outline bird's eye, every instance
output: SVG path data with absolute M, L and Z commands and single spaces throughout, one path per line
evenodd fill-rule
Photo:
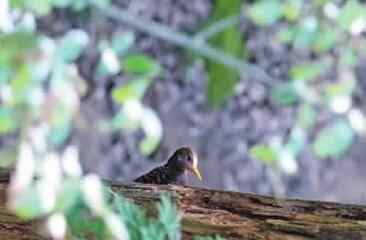
M 190 156 L 187 157 L 188 162 L 192 162 L 192 157 Z

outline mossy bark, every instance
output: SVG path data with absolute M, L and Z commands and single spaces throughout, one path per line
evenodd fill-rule
M 166 185 L 151 185 L 110 183 L 111 187 L 117 192 L 139 204 L 149 209 L 154 209 L 155 203 L 159 198 L 160 193 L 167 191 L 171 192 L 174 200 L 182 213 L 182 221 L 183 239 L 191 239 L 191 235 L 212 235 L 217 234 L 227 239 L 272 240 L 306 240 L 310 239 L 333 240 L 341 239 L 354 240 L 366 239 L 366 206 L 361 206 L 326 202 L 284 199 L 280 199 L 254 194 L 196 188 L 186 186 Z M 39 222 L 26 222 L 18 219 L 8 212 L 6 208 L 6 182 L 0 182 L 0 239 L 44 239 L 37 232 Z

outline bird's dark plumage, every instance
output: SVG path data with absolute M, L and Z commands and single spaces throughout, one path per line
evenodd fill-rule
M 155 184 L 186 184 L 187 170 L 190 171 L 200 179 L 202 178 L 198 170 L 197 165 L 197 159 L 196 155 L 191 148 L 187 147 L 182 147 L 175 151 L 173 155 L 168 159 L 167 163 L 162 166 L 158 167 L 143 175 L 134 180 L 135 182 Z

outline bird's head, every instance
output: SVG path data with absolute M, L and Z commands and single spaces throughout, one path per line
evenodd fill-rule
M 200 180 L 202 180 L 201 174 L 200 173 L 198 169 L 198 161 L 197 156 L 193 150 L 189 147 L 181 147 L 175 151 L 173 155 L 169 158 L 168 163 L 169 166 L 172 166 L 177 169 L 185 171 L 186 170 L 190 171 L 190 172 Z

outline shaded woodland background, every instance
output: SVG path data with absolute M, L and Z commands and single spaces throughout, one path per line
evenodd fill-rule
M 140 32 L 133 28 L 106 19 L 89 22 L 88 27 L 78 26 L 77 16 L 60 10 L 56 15 L 41 20 L 41 30 L 55 34 L 66 31 L 72 26 L 81 27 L 94 34 L 96 39 L 109 36 L 116 32 L 134 31 L 136 38 L 132 51 L 144 52 L 161 64 L 162 71 L 152 82 L 143 98 L 144 104 L 154 109 L 162 122 L 163 134 L 160 146 L 148 157 L 140 153 L 137 146 L 142 134 L 139 130 L 131 133 L 122 132 L 105 135 L 89 131 L 74 131 L 69 141 L 80 146 L 82 163 L 87 171 L 96 172 L 104 177 L 122 180 L 130 180 L 164 160 L 177 146 L 190 145 L 196 149 L 201 159 L 200 163 L 205 182 L 200 183 L 191 178 L 194 185 L 223 189 L 270 194 L 274 194 L 276 189 L 282 195 L 292 197 L 363 203 L 365 198 L 364 151 L 364 138 L 362 134 L 353 136 L 352 146 L 337 156 L 328 156 L 321 158 L 314 153 L 312 146 L 317 133 L 323 128 L 342 118 L 340 114 L 314 103 L 315 116 L 313 127 L 307 130 L 309 136 L 294 163 L 287 163 L 289 170 L 278 169 L 269 165 L 250 154 L 250 149 L 257 144 L 268 143 L 273 138 L 278 137 L 286 141 L 296 126 L 302 102 L 295 100 L 289 104 L 278 104 L 272 97 L 274 88 L 259 81 L 246 73 L 236 82 L 233 94 L 220 106 L 214 109 L 207 98 L 207 82 L 210 76 L 205 67 L 208 63 L 201 58 L 192 58 L 191 53 L 169 43 Z M 364 61 L 363 34 L 357 35 L 342 32 L 341 26 L 334 27 L 321 18 L 327 19 L 322 9 L 317 10 L 324 16 L 318 18 L 319 30 L 314 31 L 317 36 L 307 36 L 305 32 L 295 40 L 305 42 L 303 46 L 295 46 L 296 42 L 282 43 L 277 36 L 284 26 L 286 20 L 271 23 L 264 27 L 258 27 L 246 14 L 249 2 L 240 8 L 243 15 L 237 28 L 243 40 L 243 50 L 248 60 L 256 64 L 274 78 L 274 84 L 278 85 L 291 79 L 291 69 L 298 64 L 320 65 L 324 59 L 334 61 L 328 69 L 309 84 L 317 90 L 321 91 L 322 85 L 339 83 L 340 87 L 346 89 L 341 83 L 354 80 L 355 88 L 350 95 L 353 107 L 363 110 L 365 88 L 363 76 Z M 210 16 L 213 6 L 211 1 L 158 1 L 154 4 L 144 1 L 118 1 L 119 5 L 129 10 L 142 18 L 159 22 L 173 29 L 193 34 L 199 31 Z M 96 77 L 90 69 L 95 68 L 97 54 L 95 46 L 91 45 L 79 61 L 79 69 L 90 87 L 87 95 L 81 102 L 81 112 L 91 122 L 96 119 L 112 116 L 116 108 L 109 96 L 112 89 L 125 81 L 124 74 L 104 78 Z M 336 36 L 333 44 L 318 52 L 313 45 L 326 44 L 328 31 L 333 31 Z M 297 23 L 300 27 L 310 16 L 303 16 L 301 10 L 297 20 L 288 20 L 290 25 Z M 338 64 L 342 57 L 354 58 L 355 62 L 345 66 Z M 295 5 L 307 10 L 311 6 L 301 1 L 287 1 Z M 330 148 L 341 148 L 337 143 L 329 142 Z M 313 38 L 307 46 L 306 38 Z
M 112 208 L 102 201 L 102 185 L 95 173 L 104 178 L 127 182 L 164 161 L 173 150 L 182 145 L 189 145 L 197 150 L 204 182 L 191 179 L 192 185 L 210 188 L 269 194 L 279 196 L 365 204 L 365 108 L 365 53 L 366 5 L 360 1 L 308 1 L 296 0 L 232 1 L 142 0 L 89 1 L 49 0 L 39 1 L 3 0 L 0 4 L 0 150 L 1 168 L 13 167 L 15 171 L 10 190 L 10 207 L 19 216 L 29 219 L 57 210 L 56 220 L 68 222 L 84 209 L 77 204 L 84 193 L 85 198 L 82 202 L 91 208 L 94 214 L 107 222 L 113 220 L 117 227 L 109 230 L 120 237 L 126 229 L 119 225 Z M 169 211 L 156 226 L 169 222 L 171 216 L 178 222 L 175 211 Z M 163 200 L 163 209 L 172 209 L 168 200 Z

